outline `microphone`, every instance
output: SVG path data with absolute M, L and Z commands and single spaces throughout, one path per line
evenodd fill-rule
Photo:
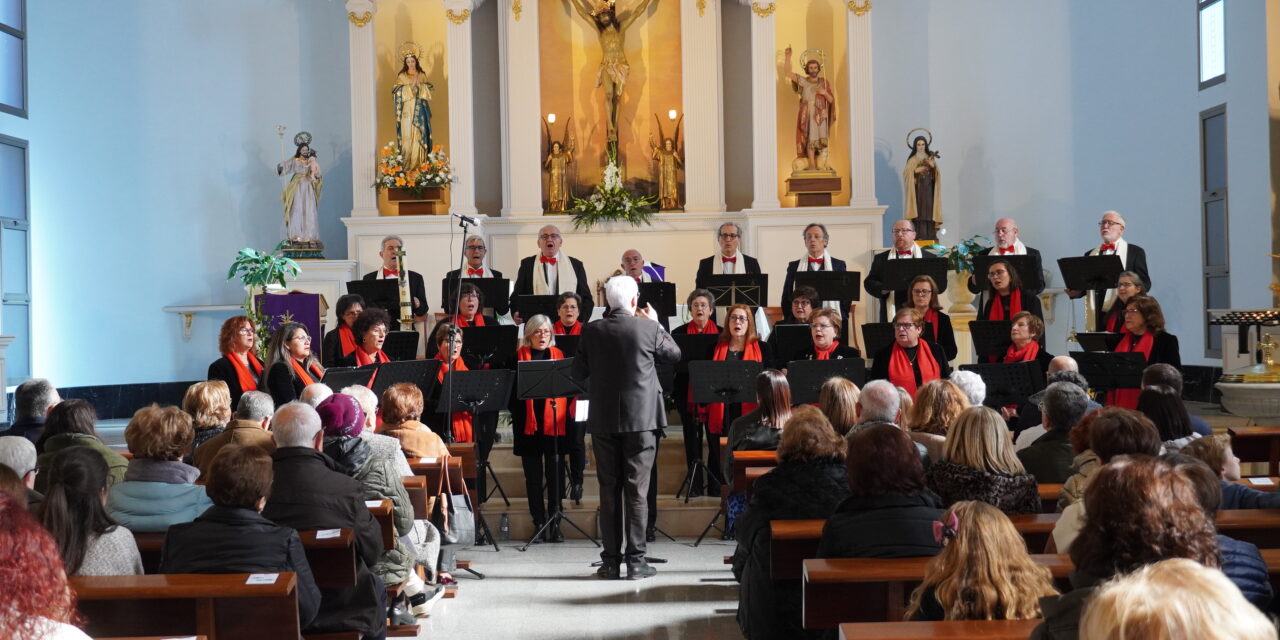
M 479 226 L 479 221 L 472 217 L 467 216 L 459 213 L 451 213 L 451 215 L 455 217 L 460 219 L 463 223 L 475 226 Z

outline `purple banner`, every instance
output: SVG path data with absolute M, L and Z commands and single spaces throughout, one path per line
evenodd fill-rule
M 313 349 L 319 352 L 319 344 L 323 337 L 322 329 L 321 298 L 320 294 L 304 293 L 290 293 L 286 294 L 268 294 L 256 296 L 261 313 L 268 318 L 268 327 L 272 333 L 284 322 L 299 322 L 306 326 L 307 330 L 313 341 Z

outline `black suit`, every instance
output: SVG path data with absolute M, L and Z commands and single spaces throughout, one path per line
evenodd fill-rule
M 224 355 L 210 364 L 207 374 L 207 380 L 223 380 L 229 388 L 231 399 L 231 406 L 233 410 L 237 407 L 240 398 L 244 392 L 239 383 L 239 378 L 233 363 Z M 250 364 L 250 371 L 252 374 L 252 368 Z
M 508 312 L 510 307 L 508 298 L 502 298 L 497 300 L 484 300 L 484 304 L 492 308 L 496 315 L 504 315 Z M 447 299 L 442 301 L 442 307 L 445 313 L 452 313 L 453 300 Z M 455 280 L 459 277 L 460 270 L 457 269 L 447 272 L 445 278 L 449 280 Z M 492 269 L 487 269 L 487 272 L 491 273 L 493 278 L 503 278 L 503 274 L 499 271 Z M 464 282 L 475 278 L 467 278 L 462 280 Z
M 606 565 L 617 565 L 625 559 L 629 565 L 643 563 L 646 549 L 647 498 L 657 442 L 656 430 L 667 425 L 657 364 L 673 364 L 680 359 L 680 350 L 668 332 L 656 322 L 615 311 L 603 319 L 586 325 L 574 361 L 574 376 L 586 380 L 590 401 L 587 430 L 592 435 L 601 497 L 600 527 L 604 545 L 601 556 Z M 622 550 L 624 503 L 627 546 L 624 557 Z
M 922 333 L 922 337 L 929 342 L 939 344 L 942 348 L 948 360 L 956 359 L 958 348 L 951 319 L 949 315 L 941 311 L 937 311 L 938 326 L 933 328 L 933 332 L 928 335 Z M 936 335 L 932 334 L 936 331 Z
M 721 254 L 717 254 L 703 259 L 700 261 L 696 276 L 695 284 L 696 288 L 705 288 L 705 283 L 707 276 L 718 275 L 722 274 L 722 264 L 719 260 Z M 758 260 L 753 257 L 740 253 L 738 258 L 743 260 L 746 274 L 758 274 L 762 273 Z
M 428 299 L 426 293 L 425 283 L 421 274 L 414 271 L 408 270 L 411 298 L 416 298 L 419 304 L 412 307 L 411 313 L 416 317 L 425 316 L 429 310 Z M 392 323 L 396 327 L 389 330 L 413 331 L 413 327 L 401 327 L 398 321 L 399 315 L 399 309 L 388 311 L 391 316 Z M 382 269 L 364 274 L 363 281 L 375 281 L 381 279 Z
M 582 304 L 580 310 L 580 316 L 583 322 L 590 321 L 594 303 L 592 288 L 588 279 L 582 261 L 566 255 L 577 280 L 575 292 L 582 298 Z M 534 275 L 533 270 L 538 264 L 539 254 L 522 259 L 519 267 L 516 281 L 509 301 L 513 304 L 517 295 L 534 295 Z M 556 291 L 553 295 L 559 295 L 560 291 Z
M 322 340 L 321 346 L 322 360 L 322 364 L 325 368 L 339 366 L 338 361 L 348 355 L 341 352 L 341 338 L 339 329 L 335 329 L 326 333 Z M 339 323 L 343 322 L 339 319 Z
M 1152 284 L 1149 273 L 1144 248 L 1128 242 L 1127 251 L 1127 260 L 1123 263 L 1124 270 L 1138 273 L 1143 283 L 1143 294 L 1150 295 Z M 1102 308 L 1105 301 L 1106 290 L 1091 290 L 1085 294 L 1091 296 L 1096 319 L 1094 326 L 1094 331 L 1103 331 L 1106 313 Z M 1088 256 L 1093 249 L 1083 255 Z
M 782 291 L 781 306 L 785 318 L 792 318 L 790 309 L 793 292 L 795 277 L 797 270 L 809 271 L 807 261 L 801 270 L 800 259 L 788 263 Z M 831 272 L 845 272 L 847 268 L 846 262 L 832 257 L 831 262 Z M 842 317 L 846 316 L 850 300 L 840 300 L 841 306 L 840 312 Z
M 286 361 L 282 360 L 276 362 L 267 368 L 264 378 L 266 383 L 265 389 L 260 389 L 269 393 L 272 397 L 276 407 L 281 407 L 289 402 L 299 399 L 301 393 L 306 386 L 302 380 L 294 374 L 291 365 Z
M 891 249 L 875 255 L 870 269 L 864 281 L 864 289 L 867 293 L 880 301 L 880 322 L 888 322 L 886 300 L 888 296 L 882 293 L 884 289 L 884 281 L 886 265 L 889 259 L 889 253 L 895 249 Z M 907 290 L 903 289 L 894 291 L 894 302 L 895 308 L 902 308 L 906 305 L 909 298 Z M 933 258 L 937 255 L 925 250 L 921 250 L 921 258 Z M 942 283 L 938 283 L 940 287 Z
M 1029 247 L 1025 247 L 1027 256 L 1034 259 L 1036 272 L 1043 274 L 1043 267 L 1042 256 L 1039 250 Z M 985 284 L 979 285 L 976 274 L 969 276 L 968 283 L 968 288 L 970 292 L 976 294 L 984 291 L 990 288 L 985 283 L 985 274 L 982 276 Z M 995 249 L 993 246 L 980 251 L 976 254 L 981 256 L 990 255 Z M 1037 295 L 1043 292 L 1045 285 L 1043 277 L 1040 280 L 1040 286 L 1032 291 Z

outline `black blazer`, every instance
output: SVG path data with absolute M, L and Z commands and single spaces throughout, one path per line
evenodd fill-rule
M 695 288 L 705 288 L 705 281 L 708 276 L 717 275 L 721 273 L 716 262 L 721 255 L 717 254 L 703 259 L 699 263 L 695 281 Z M 758 260 L 741 252 L 740 257 L 743 261 L 747 274 L 758 274 L 762 273 Z
M 1180 352 L 1178 339 L 1175 335 L 1162 331 L 1154 335 L 1151 353 L 1147 365 L 1161 363 L 1168 364 L 1176 368 L 1181 368 Z M 1126 334 L 1122 341 L 1135 339 L 1131 334 Z
M 437 322 L 426 336 L 425 355 L 426 358 L 434 358 L 439 351 L 437 342 L 435 339 L 436 332 L 442 324 L 452 321 L 452 316 L 443 319 Z M 494 317 L 481 314 L 486 326 L 499 326 L 499 322 Z M 468 367 L 473 366 L 464 359 Z
M 577 259 L 569 256 L 567 257 L 574 272 L 577 282 L 575 291 L 582 299 L 582 307 L 580 311 L 580 316 L 583 322 L 590 320 L 594 304 L 591 284 L 587 277 L 583 263 Z M 520 295 L 530 295 L 534 294 L 533 285 L 533 270 L 538 263 L 537 261 L 538 255 L 533 255 L 521 260 L 516 281 L 509 302 L 514 305 L 514 297 Z
M 936 312 L 937 316 L 936 338 L 932 335 L 922 335 L 927 341 L 941 345 L 948 360 L 955 359 L 958 352 L 958 348 L 951 319 L 949 315 L 939 310 Z
M 1043 267 L 1042 256 L 1040 251 L 1031 247 L 1026 247 L 1027 256 L 1033 258 L 1037 272 L 1043 273 Z M 972 274 L 968 280 L 968 288 L 970 292 L 976 294 L 980 292 L 985 288 L 985 284 L 979 285 L 976 274 Z M 976 255 L 989 255 L 996 248 L 990 247 L 978 252 Z M 1043 292 L 1044 284 L 1043 277 L 1040 282 L 1041 286 L 1033 292 L 1038 295 Z
M 322 357 L 321 359 L 323 367 L 342 366 L 337 362 L 345 356 L 341 353 L 341 341 L 338 328 L 326 333 L 322 341 L 321 347 Z
M 682 354 L 671 335 L 656 322 L 622 313 L 613 313 L 583 327 L 582 336 L 574 361 L 574 374 L 577 379 L 586 379 L 591 406 L 587 422 L 587 432 L 594 434 L 621 434 L 655 430 L 666 426 L 666 415 L 657 368 L 659 364 L 675 364 Z
M 790 308 L 794 285 L 795 275 L 800 266 L 800 259 L 788 263 L 782 291 L 781 306 L 784 318 L 792 318 Z M 832 272 L 843 272 L 847 270 L 847 262 L 831 257 Z M 846 316 L 850 300 L 841 300 L 841 316 Z M 805 268 L 807 272 L 807 262 Z
M 1042 305 L 1037 295 L 1026 289 L 1021 289 L 1021 301 L 1023 310 L 1029 312 L 1043 321 Z M 998 295 L 991 291 L 982 307 L 981 312 L 977 319 L 985 321 L 988 317 L 993 305 L 997 303 Z M 1011 319 L 1010 315 L 1005 318 Z
M 1144 284 L 1143 293 L 1150 296 L 1152 284 L 1148 269 L 1145 252 L 1143 248 L 1137 245 L 1128 243 L 1127 260 L 1123 266 L 1125 271 L 1133 271 L 1139 275 Z M 1091 295 L 1095 312 L 1095 328 L 1101 332 L 1106 314 L 1102 308 L 1105 298 L 1106 290 L 1091 290 L 1084 295 Z M 1091 250 L 1084 253 L 1088 256 Z
M 888 380 L 888 365 L 894 344 L 892 343 L 875 354 L 873 365 L 868 375 L 867 380 Z M 951 369 L 942 347 L 937 343 L 926 340 L 922 341 L 929 346 L 932 354 L 939 365 L 940 377 L 944 379 L 949 377 Z M 914 368 L 919 373 L 918 360 Z
M 289 363 L 285 361 L 277 361 L 266 370 L 265 380 L 267 384 L 266 391 L 271 395 L 276 407 L 280 407 L 299 398 L 305 385 L 301 379 L 295 376 Z
M 224 356 L 208 365 L 207 380 L 223 380 L 229 388 L 231 399 L 231 406 L 233 410 L 237 407 L 240 398 L 243 394 L 235 368 L 232 362 Z M 261 386 L 261 376 L 258 384 Z M 262 378 L 267 372 L 264 370 Z
M 415 317 L 424 316 L 428 313 L 429 307 L 425 284 L 422 275 L 409 269 L 410 292 L 411 298 L 417 298 L 420 304 L 413 307 L 411 311 Z M 389 330 L 399 330 L 412 331 L 413 327 L 401 327 L 398 321 L 399 311 L 389 311 L 392 323 L 397 327 Z M 364 281 L 375 281 L 381 279 L 382 267 L 363 276 Z
M 864 289 L 867 293 L 880 301 L 880 322 L 888 322 L 887 311 L 885 300 L 889 297 L 881 293 L 884 288 L 884 273 L 891 249 L 875 255 L 870 269 L 864 281 Z M 896 308 L 902 308 L 906 303 L 909 297 L 907 291 L 904 289 L 893 292 L 894 298 L 894 304 Z M 932 258 L 937 256 L 931 252 L 921 249 L 922 258 Z
M 502 298 L 497 300 L 484 300 L 484 303 L 493 309 L 495 314 L 500 315 L 506 314 L 510 309 L 509 298 Z M 451 313 L 453 300 L 442 300 L 442 307 L 445 313 Z M 445 279 L 457 279 L 461 270 L 455 269 L 447 273 Z M 492 273 L 494 278 L 500 278 L 504 277 L 501 272 L 491 268 L 487 270 Z M 462 279 L 465 282 L 469 279 Z

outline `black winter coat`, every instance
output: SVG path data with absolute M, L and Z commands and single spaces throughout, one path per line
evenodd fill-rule
M 383 550 L 380 528 L 365 505 L 362 489 L 358 481 L 337 471 L 332 460 L 319 451 L 304 447 L 285 447 L 272 454 L 274 478 L 272 493 L 262 515 L 278 524 L 301 530 L 347 528 L 352 529 L 355 537 L 356 567 L 356 585 L 348 588 L 321 589 L 321 611 L 307 631 L 317 633 L 355 630 L 372 637 L 382 633 L 386 625 L 385 586 L 368 568 L 376 564 Z
M 736 522 L 737 548 L 733 557 L 733 572 L 740 583 L 738 622 L 747 639 L 818 637 L 801 630 L 801 585 L 795 581 L 775 583 L 770 576 L 770 521 L 785 519 L 813 519 L 829 517 L 849 493 L 846 470 L 843 461 L 835 459 L 801 462 L 785 462 L 756 481 L 749 506 Z
M 926 489 L 912 495 L 886 494 L 847 498 L 837 509 L 825 525 L 818 549 L 818 558 L 874 558 L 929 557 L 937 555 L 942 547 L 933 537 L 932 523 L 943 515 L 942 502 L 933 492 Z
M 1219 547 L 1222 571 L 1240 590 L 1247 600 L 1265 613 L 1269 613 L 1269 608 L 1273 595 L 1266 563 L 1255 545 L 1218 534 L 1217 538 Z
M 300 626 L 306 629 L 316 617 L 321 597 L 298 535 L 294 529 L 277 525 L 253 510 L 213 505 L 192 522 L 171 525 L 165 537 L 159 571 L 168 574 L 202 574 L 295 572 L 296 577 Z

